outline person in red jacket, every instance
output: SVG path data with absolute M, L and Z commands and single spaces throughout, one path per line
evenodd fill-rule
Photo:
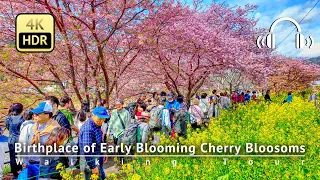
M 257 101 L 257 98 L 256 91 L 253 91 L 252 99 L 255 101 Z
M 244 92 L 242 92 L 239 97 L 239 101 L 238 102 L 242 104 L 244 103 Z
M 233 91 L 232 98 L 232 100 L 233 104 L 237 104 L 238 102 L 238 95 L 236 91 Z

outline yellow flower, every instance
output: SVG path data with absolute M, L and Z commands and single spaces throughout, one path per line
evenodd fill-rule
M 56 170 L 59 171 L 63 169 L 64 169 L 64 167 L 62 163 L 60 163 L 56 166 Z
M 92 174 L 90 178 L 90 180 L 98 180 L 99 178 L 100 177 L 96 174 Z
M 117 176 L 115 173 L 111 173 L 111 177 L 114 178 L 118 177 Z
M 151 173 L 152 169 L 150 165 L 148 165 L 145 167 L 145 171 L 148 173 Z
M 137 174 L 135 174 L 132 176 L 132 180 L 140 180 L 141 178 L 141 176 Z
M 170 174 L 170 170 L 167 166 L 164 170 L 165 175 L 169 175 Z

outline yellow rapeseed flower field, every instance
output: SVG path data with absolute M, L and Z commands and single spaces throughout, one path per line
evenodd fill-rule
M 299 97 L 295 97 L 291 104 L 255 102 L 245 106 L 240 105 L 235 109 L 227 111 L 222 111 L 221 116 L 217 119 L 212 119 L 208 128 L 202 128 L 199 130 L 192 130 L 189 125 L 187 138 L 178 137 L 172 140 L 162 136 L 160 145 L 175 145 L 179 143 L 182 145 L 195 145 L 197 150 L 202 143 L 211 143 L 217 145 L 239 145 L 245 147 L 247 142 L 273 146 L 280 145 L 305 145 L 305 150 L 304 157 L 229 157 L 227 160 L 222 157 L 177 157 L 155 158 L 139 158 L 135 161 L 123 166 L 119 178 L 123 177 L 126 179 L 228 179 L 320 179 L 320 143 L 319 139 L 320 135 L 320 125 L 319 111 L 314 107 L 313 103 L 308 102 Z M 151 165 L 144 165 L 146 160 L 150 160 Z M 244 148 L 241 148 L 240 154 L 245 154 Z M 178 163 L 173 167 L 173 159 Z M 196 152 L 201 155 L 201 150 Z

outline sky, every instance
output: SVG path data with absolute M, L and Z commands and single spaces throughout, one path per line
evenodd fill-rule
M 276 49 L 279 53 L 291 57 L 298 57 L 309 58 L 316 57 L 320 56 L 320 2 L 316 5 L 314 9 L 307 15 L 307 14 L 311 9 L 317 2 L 319 0 L 214 0 L 217 2 L 224 2 L 224 4 L 228 4 L 232 7 L 236 5 L 244 6 L 246 4 L 255 4 L 259 6 L 256 12 L 253 13 L 253 16 L 259 20 L 257 27 L 265 28 L 269 29 L 272 23 L 277 19 L 283 17 L 288 17 L 293 19 L 299 22 L 304 18 L 304 20 L 299 24 L 301 28 L 301 34 L 303 34 L 305 39 L 312 35 L 314 42 L 312 49 L 306 46 L 301 49 L 295 49 L 295 38 L 297 31 L 294 25 L 290 22 L 281 22 L 276 25 L 273 33 L 275 34 L 275 44 L 278 45 L 282 41 L 283 41 Z M 193 0 L 182 0 L 180 1 L 185 2 L 188 4 L 192 4 Z M 213 0 L 204 0 L 203 3 L 210 4 Z M 289 37 L 285 39 L 287 35 Z

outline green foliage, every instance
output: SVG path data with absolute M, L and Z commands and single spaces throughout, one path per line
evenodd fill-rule
M 3 176 L 4 176 L 10 173 L 11 172 L 10 165 L 6 164 L 5 166 L 4 164 Z

